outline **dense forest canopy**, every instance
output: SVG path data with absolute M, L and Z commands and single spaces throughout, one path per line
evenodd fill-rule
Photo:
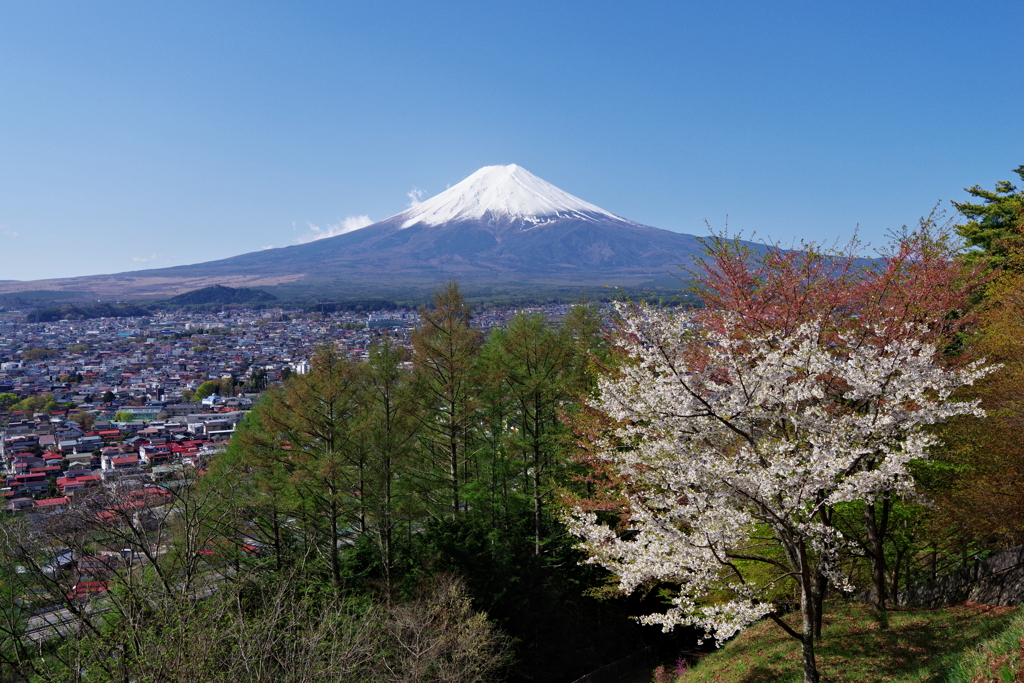
M 81 320 L 101 318 L 134 317 L 150 315 L 149 311 L 137 305 L 131 304 L 121 304 L 100 303 L 89 305 L 75 305 L 71 304 L 37 309 L 26 316 L 26 322 L 53 322 L 59 320 Z

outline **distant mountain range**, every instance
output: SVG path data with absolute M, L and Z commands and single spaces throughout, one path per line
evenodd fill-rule
M 261 251 L 194 265 L 76 278 L 0 283 L 0 293 L 78 292 L 89 298 L 160 299 L 209 286 L 258 287 L 284 299 L 308 299 L 368 297 L 405 298 L 431 290 L 449 278 L 458 278 L 467 290 L 483 293 L 545 291 L 569 294 L 619 286 L 631 289 L 679 290 L 679 265 L 689 265 L 702 248 L 697 237 L 643 225 L 617 216 L 565 192 L 516 165 L 484 167 L 451 188 L 388 219 L 332 237 L 298 245 Z

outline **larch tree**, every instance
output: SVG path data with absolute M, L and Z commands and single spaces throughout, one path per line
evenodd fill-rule
M 802 644 L 804 681 L 818 682 L 815 643 L 825 585 L 848 586 L 839 564 L 848 542 L 829 520 L 832 506 L 853 501 L 874 501 L 913 490 L 910 463 L 924 459 L 938 439 L 926 428 L 956 415 L 981 415 L 977 402 L 952 401 L 951 394 L 989 372 L 980 364 L 944 364 L 937 342 L 944 319 L 928 318 L 909 290 L 910 274 L 939 248 L 927 234 L 906 235 L 889 260 L 860 269 L 852 253 L 844 260 L 810 249 L 754 255 L 713 249 L 708 266 L 725 265 L 704 283 L 705 301 L 720 304 L 699 315 L 622 302 L 618 342 L 626 357 L 619 370 L 601 380 L 599 397 L 590 406 L 611 420 L 608 427 L 591 436 L 590 456 L 609 470 L 619 505 L 619 524 L 599 511 L 577 507 L 567 520 L 593 561 L 613 571 L 623 591 L 660 582 L 679 587 L 666 612 L 643 617 L 646 623 L 698 625 L 723 640 L 755 620 L 769 616 Z M 772 597 L 788 581 L 799 597 L 802 625 L 796 630 L 780 619 Z
M 397 532 L 402 511 L 409 507 L 408 485 L 403 483 L 411 469 L 410 463 L 419 426 L 419 410 L 412 396 L 409 373 L 401 367 L 408 353 L 385 336 L 370 347 L 366 371 L 366 389 L 364 395 L 362 436 L 368 460 L 367 483 L 363 495 L 364 504 L 373 520 L 371 535 L 378 545 L 385 581 L 390 588 L 396 564 L 396 546 Z
M 565 429 L 558 413 L 570 398 L 570 382 L 571 368 L 582 359 L 575 358 L 574 349 L 568 338 L 549 324 L 542 315 L 519 313 L 511 320 L 507 329 L 493 332 L 487 344 L 493 345 L 495 352 L 491 360 L 510 397 L 510 419 L 513 424 L 506 437 L 523 463 L 533 508 L 535 554 L 541 554 L 544 508 L 552 488 L 552 475 L 561 454 L 560 436 Z
M 257 406 L 255 427 L 242 433 L 242 446 L 246 451 L 246 465 L 263 477 L 279 477 L 278 494 L 288 501 L 288 511 L 299 518 L 318 550 L 328 561 L 332 585 L 341 585 L 340 537 L 348 528 L 360 525 L 364 518 L 361 486 L 365 483 L 365 445 L 360 428 L 364 383 L 360 369 L 333 346 L 318 347 L 311 359 L 311 371 L 297 376 L 283 388 L 272 391 Z
M 414 375 L 422 408 L 422 444 L 425 457 L 422 472 L 427 497 L 447 510 L 453 519 L 457 516 L 465 500 L 464 488 L 472 468 L 468 446 L 477 388 L 474 382 L 474 365 L 482 344 L 482 334 L 470 326 L 471 309 L 465 302 L 457 282 L 451 281 L 435 293 L 431 308 L 420 310 L 422 322 L 412 336 Z

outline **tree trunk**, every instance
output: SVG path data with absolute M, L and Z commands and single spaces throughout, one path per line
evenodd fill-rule
M 899 593 L 901 570 L 903 570 L 903 560 L 908 549 L 905 547 L 897 550 L 892 575 L 892 579 L 890 585 L 890 595 L 891 603 L 895 606 L 899 606 Z
M 535 555 L 540 555 L 542 510 L 540 485 L 539 457 L 535 450 L 533 473 L 534 506 Z
M 814 643 L 813 630 L 805 620 L 802 644 L 802 662 L 804 678 L 804 683 L 819 683 L 820 680 L 816 665 L 815 647 Z
M 381 530 L 383 550 L 383 559 L 386 587 L 390 596 L 392 585 L 392 569 L 394 565 L 393 536 L 392 493 L 392 475 L 391 458 L 392 454 L 390 449 L 383 463 L 383 475 L 382 479 L 383 497 L 381 509 Z
M 813 591 L 815 606 L 814 619 L 814 637 L 817 641 L 821 639 L 824 601 L 828 585 L 828 578 L 820 571 L 816 571 L 814 579 L 814 587 Z
M 865 522 L 869 560 L 871 565 L 872 585 L 872 601 L 875 609 L 879 612 L 886 610 L 886 598 L 887 594 L 886 579 L 886 564 L 884 548 L 884 542 L 889 513 L 889 500 L 883 501 L 881 519 L 877 514 L 875 503 L 865 503 Z
M 450 478 L 452 501 L 452 515 L 453 520 L 457 519 L 459 508 L 459 493 L 458 450 L 457 443 L 453 434 L 449 446 L 449 458 Z
M 820 640 L 821 638 L 824 602 L 828 586 L 828 579 L 819 567 L 815 572 L 814 579 L 815 613 L 815 620 L 814 635 L 815 639 Z M 823 505 L 821 514 L 822 522 L 829 527 L 833 527 L 833 511 L 831 507 Z M 822 502 L 819 496 L 819 505 Z
M 806 549 L 801 547 L 799 552 L 801 568 L 800 577 L 802 624 L 801 638 L 802 652 L 802 662 L 804 677 L 804 683 L 819 683 L 819 677 L 816 664 L 815 643 L 815 632 L 818 625 L 816 585 L 817 577 L 813 576 L 808 565 Z
M 535 541 L 535 555 L 540 555 L 542 515 L 541 468 L 542 452 L 540 442 L 541 428 L 537 398 L 535 394 L 534 399 L 535 412 L 533 418 L 532 450 L 533 454 L 533 482 Z
M 340 565 L 337 540 L 338 538 L 338 510 L 334 495 L 332 490 L 332 497 L 330 503 L 330 526 L 331 530 L 330 549 L 330 561 L 333 587 L 337 588 L 341 587 Z
M 272 522 L 274 541 L 275 563 L 277 572 L 281 570 L 283 566 L 282 557 L 282 541 L 280 531 L 280 526 L 277 511 L 275 507 L 272 512 L 273 518 L 273 524 Z

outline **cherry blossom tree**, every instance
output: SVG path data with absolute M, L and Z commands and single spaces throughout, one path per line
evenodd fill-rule
M 614 572 L 624 592 L 653 583 L 679 586 L 666 612 L 641 618 L 647 624 L 694 624 L 724 640 L 759 618 L 769 617 L 802 643 L 804 681 L 818 682 L 814 643 L 825 577 L 840 588 L 847 585 L 839 562 L 848 543 L 830 521 L 830 508 L 839 503 L 908 493 L 913 486 L 909 463 L 923 459 L 937 440 L 925 427 L 958 415 L 983 415 L 976 402 L 951 401 L 951 393 L 990 372 L 982 363 L 954 365 L 942 362 L 932 321 L 905 313 L 921 301 L 879 294 L 878 281 L 888 270 L 879 268 L 847 281 L 868 295 L 859 302 L 839 300 L 830 292 L 801 292 L 799 280 L 792 291 L 805 310 L 766 306 L 759 320 L 722 308 L 703 316 L 631 303 L 620 303 L 620 345 L 627 359 L 615 373 L 603 380 L 593 407 L 612 421 L 592 438 L 589 454 L 611 472 L 621 518 L 579 505 L 567 520 L 591 559 Z M 781 620 L 774 600 L 787 582 L 799 597 L 803 625 L 796 630 Z M 826 301 L 823 307 L 806 303 L 812 295 Z M 919 267 L 920 258 L 909 258 L 907 268 Z
M 962 257 L 962 242 L 956 238 L 951 220 L 942 225 L 940 213 L 923 218 L 915 230 L 900 230 L 880 251 L 880 259 L 860 258 L 861 244 L 855 239 L 843 248 L 803 245 L 798 249 L 783 249 L 773 246 L 759 251 L 736 239 L 716 235 L 706 241 L 706 254 L 691 274 L 705 307 L 696 315 L 700 324 L 720 330 L 723 318 L 732 321 L 735 334 L 770 334 L 779 339 L 787 338 L 800 324 L 816 324 L 826 336 L 839 328 L 853 335 L 848 343 L 880 347 L 894 340 L 912 338 L 928 341 L 944 350 L 942 362 L 948 364 L 964 363 L 969 354 L 960 353 L 966 339 L 975 337 L 977 305 L 981 292 L 991 278 L 982 274 L 982 264 Z M 887 584 L 887 544 L 891 539 L 894 496 L 887 494 L 848 508 L 833 520 L 853 534 L 870 564 L 872 602 L 876 611 L 884 611 L 890 590 Z M 849 513 L 859 506 L 862 512 L 859 524 Z M 863 466 L 871 468 L 874 460 L 868 457 Z M 820 619 L 815 631 L 820 634 Z

